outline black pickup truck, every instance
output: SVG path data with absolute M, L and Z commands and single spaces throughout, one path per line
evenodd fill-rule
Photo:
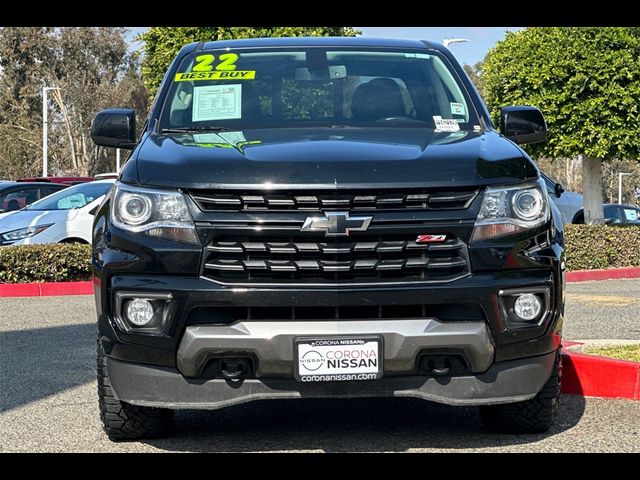
M 560 348 L 564 301 L 563 225 L 535 164 L 518 145 L 542 141 L 547 131 L 543 116 L 535 107 L 504 107 L 497 131 L 481 98 L 451 53 L 440 44 L 418 41 L 357 38 L 279 38 L 195 43 L 184 46 L 168 69 L 140 136 L 136 135 L 134 110 L 123 109 L 100 111 L 91 128 L 96 145 L 133 149 L 116 184 L 95 215 L 93 263 L 98 322 L 98 388 L 101 417 L 109 438 L 116 440 L 167 434 L 175 409 L 215 409 L 252 400 L 323 397 L 410 396 L 447 404 L 480 406 L 483 421 L 491 429 L 525 432 L 548 430 L 556 414 L 560 380 Z

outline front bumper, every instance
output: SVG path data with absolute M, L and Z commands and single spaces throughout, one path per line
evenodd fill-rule
M 446 351 L 461 354 L 471 372 L 485 372 L 493 362 L 494 350 L 489 331 L 483 322 L 458 322 L 445 323 L 432 319 L 400 319 L 388 321 L 330 321 L 282 322 L 275 321 L 255 322 L 241 322 L 228 326 L 187 326 L 177 353 L 177 368 L 186 377 L 199 377 L 210 360 L 227 356 L 256 358 L 256 377 L 290 377 L 294 367 L 293 344 L 297 336 L 314 337 L 383 335 L 384 341 L 384 374 L 401 375 L 415 371 L 417 361 L 422 354 Z
M 265 307 L 290 306 L 314 309 L 329 305 L 367 308 L 372 305 L 445 304 L 465 303 L 478 306 L 484 313 L 483 329 L 493 345 L 492 361 L 503 361 L 546 354 L 554 350 L 559 346 L 562 323 L 562 299 L 558 277 L 548 270 L 541 270 L 493 272 L 478 274 L 446 284 L 423 286 L 405 286 L 363 289 L 348 288 L 332 289 L 311 288 L 300 285 L 296 288 L 237 288 L 220 285 L 200 278 L 163 275 L 118 275 L 111 277 L 109 284 L 96 284 L 100 334 L 107 356 L 123 361 L 177 369 L 180 356 L 178 352 L 185 333 L 196 326 L 189 324 L 190 314 L 199 308 L 217 308 L 259 306 Z M 122 331 L 116 326 L 114 306 L 110 301 L 119 292 L 137 292 L 141 295 L 167 293 L 172 297 L 170 321 L 164 335 L 150 335 Z M 548 318 L 539 325 L 524 329 L 510 329 L 500 308 L 500 292 L 541 286 L 548 288 L 551 293 Z M 342 333 L 344 321 L 321 317 L 319 331 L 311 332 L 303 327 L 302 334 L 336 335 Z M 411 317 L 365 320 L 376 333 L 396 332 L 398 322 L 409 321 Z M 227 344 L 237 346 L 247 335 L 233 336 L 219 340 L 218 347 Z M 296 332 L 289 330 L 291 320 L 286 319 L 281 326 L 283 334 L 292 334 Z M 224 326 L 205 325 L 201 327 L 228 329 L 232 333 L 238 329 L 231 324 Z M 452 326 L 468 323 L 455 318 L 441 323 Z M 483 372 L 489 365 L 482 360 L 473 373 Z M 282 364 L 268 368 L 268 372 L 282 373 L 284 368 Z M 251 332 L 257 332 L 254 319 L 245 323 Z M 183 366 L 185 375 L 193 375 L 194 368 Z M 290 336 L 283 341 L 290 350 L 292 343 Z M 285 320 L 270 316 L 269 323 Z M 402 373 L 397 373 L 408 375 L 412 373 L 408 368 Z M 308 326 L 310 320 L 299 321 Z M 472 349 L 473 341 L 466 339 Z M 468 360 L 476 355 L 468 354 Z M 477 340 L 486 343 L 485 338 Z
M 256 400 L 271 399 L 377 397 L 393 396 L 402 397 L 414 397 L 451 405 L 481 405 L 507 403 L 527 400 L 535 396 L 550 377 L 556 356 L 556 351 L 544 355 L 505 362 L 496 362 L 483 374 L 443 378 L 411 376 L 385 377 L 377 381 L 318 383 L 299 383 L 292 379 L 247 379 L 234 381 L 221 379 L 202 380 L 186 378 L 175 369 L 148 366 L 123 362 L 107 357 L 107 366 L 112 387 L 118 399 L 136 405 L 177 409 L 215 409 Z

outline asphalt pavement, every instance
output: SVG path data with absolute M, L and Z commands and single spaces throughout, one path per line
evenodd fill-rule
M 567 285 L 565 312 L 565 320 L 563 332 L 564 338 L 572 340 L 589 339 L 619 339 L 640 340 L 640 279 L 627 279 L 590 282 L 571 283 Z
M 0 452 L 82 452 L 207 451 L 216 452 L 277 451 L 334 452 L 353 451 L 432 452 L 486 451 L 500 452 L 640 452 L 640 401 L 592 399 L 566 395 L 562 398 L 558 420 L 550 432 L 540 435 L 497 435 L 486 432 L 481 426 L 477 409 L 445 406 L 413 399 L 398 398 L 337 400 L 317 399 L 254 402 L 217 411 L 181 411 L 177 413 L 175 432 L 170 438 L 140 442 L 113 443 L 106 438 L 99 423 L 95 379 L 95 314 L 93 297 L 0 298 Z M 565 339 L 612 338 L 640 339 L 640 279 L 572 284 L 568 286 L 565 328 Z

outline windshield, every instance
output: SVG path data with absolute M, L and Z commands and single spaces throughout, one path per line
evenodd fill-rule
M 66 188 L 29 205 L 25 210 L 67 210 L 81 208 L 106 194 L 113 184 L 110 182 L 90 182 Z
M 382 49 L 343 50 L 319 48 L 295 49 L 200 51 L 185 57 L 173 78 L 160 118 L 159 130 L 239 130 L 251 128 L 286 128 L 311 126 L 380 127 L 394 126 L 428 128 L 449 132 L 453 131 L 479 129 L 478 118 L 472 103 L 445 59 L 435 52 L 405 51 Z

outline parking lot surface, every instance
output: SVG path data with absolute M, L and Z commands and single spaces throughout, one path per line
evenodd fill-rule
M 215 452 L 278 451 L 331 452 L 355 451 L 432 452 L 484 451 L 499 452 L 640 452 L 640 401 L 592 399 L 566 395 L 562 398 L 558 420 L 551 431 L 542 435 L 499 435 L 487 433 L 481 426 L 477 409 L 452 407 L 411 399 L 295 400 L 254 402 L 213 412 L 183 411 L 177 413 L 175 432 L 171 438 L 127 443 L 112 443 L 105 436 L 99 423 L 95 379 L 95 315 L 93 297 L 0 298 L 0 452 L 80 452 L 207 451 Z M 640 279 L 569 284 L 566 310 L 565 339 L 616 338 L 640 339 Z
M 587 339 L 627 339 L 640 340 L 640 279 L 626 279 L 591 282 L 571 283 L 567 285 L 567 289 L 565 313 L 564 338 L 572 340 Z

